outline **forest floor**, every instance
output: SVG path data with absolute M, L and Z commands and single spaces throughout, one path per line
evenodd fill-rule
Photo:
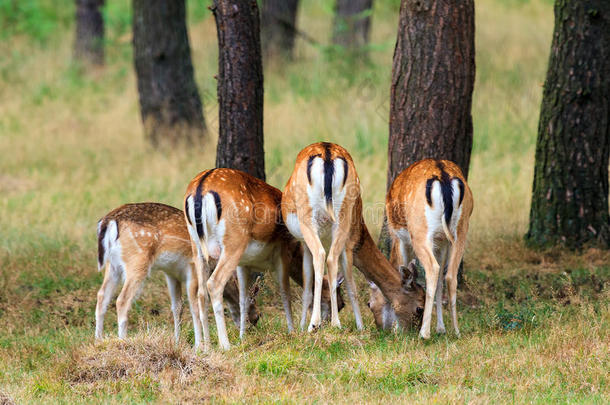
M 466 282 L 458 288 L 458 312 L 463 337 L 457 339 L 447 321 L 448 334 L 421 341 L 414 330 L 393 334 L 377 331 L 367 308 L 368 292 L 364 279 L 357 273 L 366 329 L 357 331 L 349 305 L 340 313 L 343 329 L 325 327 L 315 334 L 286 332 L 275 283 L 269 273 L 258 301 L 263 317 L 240 344 L 236 328 L 230 325 L 231 351 L 194 354 L 190 316 L 185 309 L 180 345 L 173 344 L 171 314 L 163 277 L 153 274 L 131 312 L 129 339 L 116 340 L 116 316 L 111 305 L 107 316 L 105 341 L 94 343 L 94 307 L 102 276 L 96 269 L 96 221 L 111 209 L 126 202 L 157 201 L 180 207 L 186 184 L 200 171 L 213 165 L 217 129 L 216 86 L 216 38 L 214 22 L 203 2 L 189 1 L 189 28 L 196 74 L 211 135 L 208 145 L 188 150 L 154 151 L 143 140 L 130 43 L 128 2 L 107 2 L 107 67 L 88 73 L 71 62 L 73 1 L 29 0 L 0 6 L 0 117 L 0 403 L 181 402 L 212 400 L 231 402 L 332 402 L 609 403 L 610 252 L 589 248 L 573 253 L 558 249 L 541 252 L 530 250 L 522 243 L 528 219 L 538 114 L 553 25 L 551 0 L 476 0 L 477 78 L 473 103 L 474 143 L 469 182 L 476 200 L 465 260 Z M 367 225 L 378 234 L 385 196 L 390 76 L 399 1 L 375 2 L 369 61 L 354 61 L 335 48 L 298 41 L 294 63 L 269 63 L 265 71 L 265 141 L 267 181 L 282 189 L 292 169 L 297 152 L 309 143 L 325 139 L 345 146 L 353 156 L 361 180 Z M 329 42 L 333 0 L 313 0 L 302 3 L 298 26 L 324 44 Z M 301 311 L 297 296 L 293 311 Z

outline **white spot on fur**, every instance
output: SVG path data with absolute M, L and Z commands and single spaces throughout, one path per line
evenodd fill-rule
M 128 234 L 129 235 L 133 243 L 141 254 L 142 250 L 142 249 L 139 244 L 135 238 L 133 233 L 130 230 Z

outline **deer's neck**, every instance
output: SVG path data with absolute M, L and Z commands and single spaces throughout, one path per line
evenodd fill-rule
M 366 277 L 377 285 L 385 297 L 392 303 L 399 297 L 401 285 L 401 281 L 399 273 L 390 263 L 377 247 L 374 242 L 365 224 L 362 223 L 359 246 L 354 251 L 354 264 Z

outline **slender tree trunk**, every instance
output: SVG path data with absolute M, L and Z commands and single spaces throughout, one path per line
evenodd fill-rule
M 101 9 L 104 5 L 104 0 L 76 0 L 76 29 L 74 47 L 74 51 L 75 59 L 93 65 L 104 65 L 104 22 Z
M 395 177 L 412 163 L 425 158 L 447 159 L 456 162 L 467 177 L 472 143 L 472 125 L 471 108 L 475 74 L 474 19 L 474 0 L 402 0 L 401 5 L 397 41 L 394 53 L 390 105 L 390 125 L 387 186 L 391 185 Z M 379 243 L 380 248 L 389 257 L 391 245 L 385 220 Z
M 137 78 L 142 120 L 146 137 L 156 146 L 162 143 L 201 142 L 205 136 L 206 128 L 202 108 L 202 104 L 194 78 L 189 41 L 186 24 L 185 0 L 133 0 L 133 35 L 135 67 Z
M 333 23 L 333 42 L 334 44 L 343 46 L 351 50 L 357 50 L 368 44 L 369 40 L 370 23 L 371 19 L 370 15 L 372 10 L 373 0 L 336 0 L 335 11 L 335 15 Z
M 608 206 L 608 170 L 610 143 L 610 3 L 606 0 L 556 0 L 555 5 L 555 27 L 541 109 L 536 150 L 536 159 L 529 229 L 525 239 L 532 245 L 541 247 L 558 244 L 577 248 L 588 242 L 596 243 L 606 248 L 610 247 L 610 230 Z
M 218 98 L 219 102 L 219 136 L 217 150 L 216 166 L 238 169 L 265 180 L 263 133 L 263 76 L 260 40 L 259 15 L 256 0 L 214 0 L 213 11 L 216 21 L 219 49 Z
M 299 0 L 263 0 L 261 14 L 261 33 L 263 49 L 266 56 L 281 55 L 291 59 L 294 46 L 296 29 L 296 22 Z

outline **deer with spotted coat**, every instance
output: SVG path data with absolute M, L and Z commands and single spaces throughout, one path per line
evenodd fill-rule
M 209 348 L 209 336 L 207 316 L 208 294 L 211 301 L 216 322 L 220 348 L 227 350 L 230 346 L 225 325 L 222 296 L 227 280 L 237 271 L 240 297 L 245 297 L 249 269 L 265 270 L 274 267 L 279 279 L 280 292 L 289 332 L 293 330 L 289 278 L 291 269 L 301 267 L 302 256 L 298 243 L 290 234 L 283 223 L 280 210 L 281 192 L 263 181 L 241 171 L 225 168 L 217 168 L 201 172 L 189 183 L 185 196 L 185 215 L 191 240 L 193 259 L 196 265 L 202 308 L 201 314 L 205 345 Z M 241 315 L 240 322 L 240 338 L 244 337 L 246 317 L 246 302 L 240 300 Z M 209 276 L 209 259 L 218 260 L 214 271 Z
M 195 348 L 199 346 L 201 341 L 201 328 L 197 298 L 198 283 L 193 266 L 190 239 L 182 211 L 168 205 L 156 203 L 136 203 L 121 206 L 110 212 L 98 222 L 98 270 L 105 268 L 104 280 L 97 297 L 95 339 L 102 339 L 105 313 L 118 283 L 123 280 L 124 284 L 116 303 L 118 319 L 118 334 L 120 338 L 126 338 L 128 312 L 134 300 L 142 288 L 144 281 L 153 270 L 160 270 L 164 272 L 170 296 L 174 323 L 174 331 L 176 342 L 179 338 L 182 303 L 182 283 L 186 284 L 187 294 L 194 327 Z M 234 276 L 229 282 L 225 294 L 233 320 L 237 323 L 239 311 L 239 295 L 237 281 Z M 247 302 L 247 312 L 250 323 L 256 324 L 260 315 L 255 300 L 258 289 L 257 282 L 252 286 Z
M 359 180 L 351 157 L 345 149 L 336 144 L 321 142 L 306 147 L 298 154 L 293 172 L 286 185 L 282 200 L 282 214 L 288 228 L 295 238 L 303 242 L 304 250 L 303 264 L 304 284 L 303 300 L 304 306 L 312 300 L 311 291 L 308 287 L 312 282 L 312 264 L 315 277 L 314 283 L 313 308 L 308 330 L 316 330 L 321 325 L 320 306 L 321 291 L 325 262 L 328 267 L 328 276 L 331 289 L 331 325 L 341 327 L 334 295 L 339 263 L 343 269 L 348 294 L 358 329 L 363 327 L 352 270 L 352 263 L 370 280 L 376 283 L 392 307 L 401 326 L 411 326 L 419 320 L 423 301 L 423 290 L 412 279 L 412 274 L 397 272 L 377 248 L 370 235 L 362 217 L 362 203 Z M 307 313 L 303 310 L 300 327 L 304 328 Z
M 420 335 L 424 339 L 430 338 L 430 325 L 433 302 L 436 298 L 437 324 L 437 333 L 445 333 L 442 312 L 443 269 L 447 269 L 444 279 L 447 285 L 452 321 L 455 332 L 459 337 L 456 304 L 457 280 L 457 272 L 464 253 L 469 221 L 473 208 L 473 196 L 460 169 L 455 163 L 445 160 L 424 159 L 411 165 L 397 176 L 389 189 L 386 199 L 386 209 L 388 225 L 399 264 L 405 265 L 417 256 L 425 271 L 426 283 L 426 296 Z

